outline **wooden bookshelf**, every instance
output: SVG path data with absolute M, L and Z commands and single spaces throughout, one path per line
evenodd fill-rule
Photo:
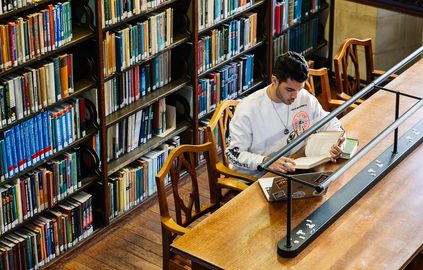
M 73 7 L 87 7 L 86 3 L 76 0 L 68 3 L 64 1 L 60 4 L 47 0 L 41 0 L 18 8 L 24 1 L 10 3 L 16 7 L 0 15 L 3 27 L 9 31 L 7 39 L 0 38 L 2 51 L 0 59 L 3 64 L 0 73 L 2 92 L 0 96 L 2 117 L 7 117 L 7 123 L 0 128 L 0 140 L 3 145 L 10 146 L 16 150 L 16 156 L 12 160 L 4 156 L 8 148 L 1 149 L 2 175 L 5 180 L 0 183 L 1 197 L 9 193 L 14 196 L 7 202 L 2 200 L 0 207 L 5 211 L 9 206 L 9 212 L 0 211 L 2 231 L 0 238 L 4 242 L 24 232 L 27 239 L 37 236 L 36 228 L 31 236 L 25 230 L 32 224 L 47 224 L 52 228 L 60 222 L 51 216 L 50 210 L 59 204 L 70 201 L 76 195 L 89 189 L 100 176 L 96 175 L 87 176 L 81 172 L 83 162 L 98 164 L 98 158 L 81 149 L 91 149 L 93 139 L 98 133 L 95 117 L 97 113 L 86 103 L 85 110 L 76 111 L 81 103 L 75 101 L 95 92 L 96 83 L 89 74 L 82 74 L 78 68 L 80 63 L 74 64 L 77 59 L 85 58 L 83 49 L 95 38 L 90 21 L 78 21 L 78 15 L 89 17 L 93 15 L 86 11 L 74 16 Z M 31 267 L 20 257 L 11 251 L 5 254 L 3 249 L 2 257 L 8 256 L 14 260 L 14 268 Z M 52 8 L 57 10 L 56 20 L 50 22 L 49 28 L 34 22 L 39 19 L 47 23 L 49 14 L 48 7 L 51 3 Z M 47 192 L 57 200 L 51 208 L 45 208 L 41 203 L 49 200 L 40 194 Z M 71 108 L 75 118 L 69 115 L 56 121 L 50 112 L 58 112 L 65 116 L 65 109 Z M 53 70 L 51 68 L 57 56 L 72 54 L 72 58 L 61 58 L 64 62 Z M 74 137 L 63 128 L 71 123 L 80 136 Z M 81 211 L 83 203 L 74 201 L 74 207 L 70 211 Z M 23 110 L 23 116 L 13 121 L 13 112 L 18 113 L 18 107 Z M 43 156 L 44 151 L 48 151 L 49 147 L 60 149 L 48 156 Z M 45 168 L 51 174 L 50 183 L 41 173 Z M 8 67 L 2 62 L 10 56 L 9 60 L 18 64 Z M 57 147 L 58 138 L 57 133 L 63 133 L 62 145 Z M 62 249 L 50 263 L 56 262 L 64 253 Z M 71 176 L 76 177 L 81 176 L 79 189 Z M 53 37 L 58 43 L 54 49 L 49 48 Z M 81 240 L 72 248 L 77 249 L 85 240 Z M 18 168 L 10 170 L 10 161 L 14 167 L 17 160 Z M 56 129 L 53 125 L 54 120 L 62 125 Z M 85 136 L 79 133 L 79 128 L 85 128 Z M 42 67 L 45 71 L 45 78 L 40 75 Z M 78 121 L 85 118 L 85 127 Z M 8 142 L 6 136 L 15 132 Z M 43 184 L 51 185 L 51 190 L 47 191 L 48 187 Z M 12 241 L 20 249 L 22 245 Z M 53 73 L 48 73 L 47 64 Z M 54 80 L 48 76 L 54 73 Z M 11 209 L 15 210 L 13 214 L 9 214 Z M 5 215 L 10 215 L 9 219 L 5 219 Z M 78 113 L 85 113 L 84 118 Z M 93 173 L 99 168 L 92 168 Z M 47 81 L 56 83 L 48 85 Z M 76 115 L 81 116 L 77 122 Z M 34 129 L 30 126 L 34 121 Z M 36 116 L 39 121 L 35 124 Z M 6 164 L 9 168 L 4 171 Z M 63 37 L 63 44 L 59 40 Z M 59 99 L 60 94 L 65 96 Z M 52 35 L 54 33 L 62 37 Z M 32 162 L 26 161 L 32 158 Z M 52 168 L 58 168 L 55 172 Z M 30 72 L 28 68 L 33 68 Z
M 288 24 L 290 25 L 283 29 L 278 33 L 274 34 L 272 28 L 269 35 L 273 36 L 273 41 L 279 37 L 286 35 L 293 29 L 307 23 L 316 18 L 318 22 L 316 32 L 311 33 L 311 35 L 317 35 L 318 39 L 316 44 L 303 51 L 296 51 L 302 54 L 307 58 L 312 58 L 317 55 L 321 58 L 325 59 L 325 66 L 330 70 L 331 68 L 333 45 L 334 13 L 335 0 L 329 0 L 327 1 L 321 1 L 319 8 L 315 11 L 306 16 L 302 16 L 297 22 Z M 275 59 L 273 51 L 275 46 L 273 42 L 270 42 L 269 48 L 271 53 L 272 61 L 269 62 L 268 70 L 271 71 Z M 329 35 L 328 40 L 325 40 L 323 36 L 318 36 L 319 32 L 325 32 L 322 28 L 326 25 L 326 21 L 328 21 Z M 270 15 L 270 21 L 268 22 L 271 26 L 274 22 L 274 12 Z M 285 51 L 290 50 L 296 50 L 296 48 L 285 48 Z M 272 10 L 274 10 L 275 6 L 272 6 Z

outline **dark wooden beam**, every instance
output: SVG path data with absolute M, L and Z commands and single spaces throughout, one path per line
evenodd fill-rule
M 419 17 L 423 17 L 423 0 L 416 0 L 412 1 L 408 0 L 348 0 L 348 1 L 357 3 L 376 7 L 385 9 L 410 15 Z

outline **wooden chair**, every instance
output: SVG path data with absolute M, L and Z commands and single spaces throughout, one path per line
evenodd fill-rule
M 219 188 L 226 188 L 231 190 L 240 191 L 244 190 L 247 186 L 246 183 L 250 184 L 256 181 L 258 178 L 230 169 L 229 167 L 229 163 L 225 155 L 225 151 L 227 147 L 227 140 L 226 140 L 229 130 L 229 124 L 234 114 L 235 109 L 239 102 L 238 100 L 225 100 L 219 104 L 206 128 L 206 133 L 207 141 L 211 142 L 213 145 L 220 146 L 221 161 L 219 161 L 218 152 L 216 148 L 215 154 L 215 158 L 217 161 L 216 166 L 218 170 L 233 178 L 229 179 L 223 177 L 219 178 L 218 185 Z M 242 181 L 235 180 L 235 178 Z M 223 196 L 221 192 L 219 194 Z
M 310 68 L 309 71 L 309 79 L 305 82 L 305 87 L 311 94 L 315 95 L 315 90 L 316 84 L 319 84 L 314 80 L 318 79 L 320 82 L 321 91 L 321 95 L 318 99 L 322 106 L 325 111 L 330 111 L 335 108 L 339 106 L 346 101 L 342 99 L 333 99 L 332 97 L 327 68 L 314 69 Z M 349 107 L 352 109 L 358 106 L 357 104 L 353 104 Z
M 362 40 L 354 38 L 347 38 L 341 45 L 334 59 L 334 68 L 337 93 L 341 99 L 348 100 L 349 98 L 371 82 L 378 76 L 379 76 L 385 72 L 380 70 L 375 70 L 374 65 L 373 58 L 372 43 L 370 38 L 364 39 Z M 360 74 L 360 68 L 359 64 L 360 60 L 363 56 L 359 49 L 360 48 L 364 51 L 365 67 L 365 75 Z M 396 74 L 390 77 L 395 78 Z
M 156 181 L 159 205 L 162 234 L 163 264 L 163 269 L 190 269 L 190 262 L 182 258 L 177 256 L 170 251 L 170 246 L 176 237 L 184 234 L 190 229 L 187 227 L 200 218 L 216 210 L 220 205 L 217 184 L 221 175 L 228 177 L 225 173 L 216 169 L 216 159 L 215 146 L 210 142 L 200 145 L 181 145 L 172 150 L 161 169 L 156 176 Z M 200 194 L 196 168 L 196 156 L 202 153 L 206 161 L 209 189 L 209 196 L 210 200 L 206 203 L 200 200 Z M 185 171 L 189 180 L 191 189 L 188 194 L 180 189 L 181 179 L 181 174 Z M 167 196 L 165 188 L 165 181 L 170 172 L 171 191 L 171 196 Z

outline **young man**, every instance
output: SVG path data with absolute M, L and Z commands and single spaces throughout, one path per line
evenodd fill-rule
M 225 153 L 234 169 L 253 174 L 257 172 L 257 166 L 267 159 L 268 155 L 278 150 L 300 135 L 318 121 L 328 114 L 322 108 L 317 99 L 304 89 L 305 82 L 308 78 L 308 64 L 300 54 L 293 52 L 289 52 L 277 58 L 274 67 L 270 85 L 258 91 L 243 99 L 238 105 L 230 125 L 229 145 Z M 281 157 L 270 166 L 271 169 L 285 173 L 295 171 L 295 163 L 293 159 L 286 157 Z M 333 119 L 320 130 L 329 131 L 343 130 L 338 119 Z M 332 161 L 336 161 L 342 152 L 341 148 L 337 145 L 333 145 L 330 151 Z M 304 145 L 300 144 L 292 150 L 291 155 Z

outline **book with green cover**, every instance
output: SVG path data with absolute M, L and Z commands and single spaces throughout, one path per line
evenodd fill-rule
M 357 139 L 351 138 L 346 138 L 344 145 L 343 153 L 341 154 L 341 158 L 345 159 L 349 159 L 357 152 L 358 148 L 359 142 Z

